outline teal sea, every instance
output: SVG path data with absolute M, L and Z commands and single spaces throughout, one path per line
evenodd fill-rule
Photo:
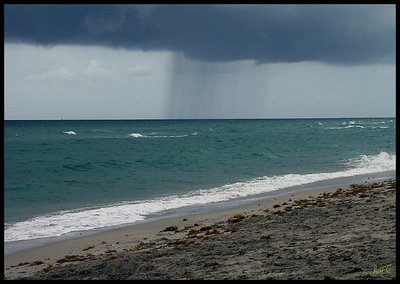
M 396 118 L 344 118 L 340 119 L 288 119 L 252 120 L 158 120 L 34 121 L 4 121 L 4 206 L 5 242 L 45 238 L 59 236 L 74 232 L 124 225 L 142 221 L 152 215 L 161 215 L 165 212 L 241 199 L 298 186 L 334 179 L 394 171 L 396 158 L 395 140 Z

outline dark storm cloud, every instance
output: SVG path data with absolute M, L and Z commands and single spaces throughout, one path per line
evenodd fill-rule
M 395 5 L 155 5 L 5 5 L 5 40 L 9 42 L 24 42 L 44 45 L 67 44 L 96 45 L 118 48 L 148 50 L 169 50 L 182 53 L 187 57 L 202 61 L 223 62 L 247 59 L 252 59 L 259 63 L 281 62 L 316 61 L 337 64 L 360 64 L 394 62 L 395 52 Z

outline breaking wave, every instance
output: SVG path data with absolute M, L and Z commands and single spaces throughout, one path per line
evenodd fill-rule
M 83 208 L 79 210 L 62 211 L 11 224 L 5 224 L 5 242 L 52 237 L 58 236 L 73 232 L 128 224 L 143 220 L 148 216 L 154 214 L 159 214 L 166 210 L 176 209 L 189 206 L 196 206 L 229 200 L 278 190 L 290 187 L 313 183 L 314 182 L 344 177 L 390 171 L 396 169 L 396 155 L 385 152 L 375 155 L 363 155 L 344 161 L 346 169 L 341 171 L 328 173 L 296 174 L 290 174 L 275 176 L 264 176 L 246 181 L 229 184 L 220 187 L 199 190 L 180 195 L 174 195 L 141 201 L 131 202 L 123 202 L 100 208 Z M 138 133 L 132 133 L 139 137 L 143 136 Z

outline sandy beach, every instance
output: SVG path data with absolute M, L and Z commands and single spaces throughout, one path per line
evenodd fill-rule
M 62 241 L 5 256 L 4 279 L 392 279 L 396 278 L 396 214 L 395 201 L 396 181 L 392 179 L 362 184 L 311 190 L 263 200 L 238 208 L 204 214 L 191 215 L 155 221 L 103 232 L 94 235 Z

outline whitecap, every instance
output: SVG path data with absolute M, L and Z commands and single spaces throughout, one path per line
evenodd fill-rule
M 71 135 L 77 135 L 77 133 L 73 131 L 66 131 L 61 133 Z
M 337 126 L 338 127 L 333 126 L 335 127 L 329 127 L 326 129 L 341 129 L 356 128 L 363 128 L 361 129 L 365 128 L 364 126 L 360 125 L 347 125 L 343 127 Z
M 147 137 L 139 133 L 132 133 L 130 134 L 129 135 L 129 136 L 137 138 L 145 137 Z
M 195 132 L 189 135 L 190 134 L 176 135 L 155 135 L 154 131 L 152 134 L 153 135 L 143 135 L 139 133 L 132 133 L 128 135 L 135 138 L 180 138 L 187 137 L 191 135 L 194 136 L 198 135 L 198 132 Z

